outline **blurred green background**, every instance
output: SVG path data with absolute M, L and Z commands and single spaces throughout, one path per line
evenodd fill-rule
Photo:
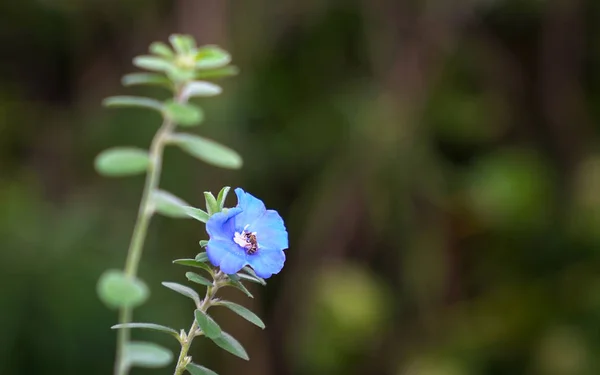
M 233 289 L 224 295 L 255 310 L 268 324 L 264 332 L 227 311 L 215 311 L 216 319 L 246 346 L 252 361 L 242 361 L 203 339 L 194 344 L 194 359 L 222 374 L 292 375 L 299 374 L 488 375 L 591 375 L 600 373 L 600 139 L 600 3 L 595 0 L 315 0 L 311 1 L 139 0 L 0 0 L 0 347 L 0 374 L 111 374 L 114 350 L 116 313 L 105 308 L 95 296 L 96 281 L 105 268 L 122 268 L 144 178 L 104 179 L 93 171 L 93 159 L 102 149 L 117 145 L 147 146 L 161 119 L 141 110 L 106 110 L 99 105 L 103 97 L 118 94 L 166 95 L 159 91 L 121 88 L 119 77 L 134 70 L 130 61 L 155 40 L 166 40 L 170 33 L 192 33 L 202 44 L 217 44 L 230 51 L 242 74 L 224 82 L 224 95 L 204 102 L 207 120 L 197 131 L 239 150 L 246 162 L 243 171 L 226 171 L 204 165 L 174 149 L 167 149 L 163 187 L 199 207 L 203 202 L 202 191 L 241 186 L 281 213 L 291 234 L 286 267 L 264 288 L 253 288 L 254 301 Z M 186 329 L 192 318 L 190 301 L 159 286 L 162 280 L 185 282 L 185 269 L 171 264 L 172 259 L 194 256 L 206 234 L 197 221 L 154 218 L 139 275 L 151 286 L 151 300 L 135 312 L 135 319 Z M 155 333 L 133 332 L 135 338 L 154 341 L 176 350 L 175 341 Z M 134 370 L 133 374 L 166 374 L 172 369 Z

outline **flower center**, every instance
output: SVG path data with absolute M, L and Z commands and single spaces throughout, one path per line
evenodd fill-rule
M 239 232 L 235 232 L 233 239 L 236 244 L 245 249 L 246 253 L 250 255 L 254 254 L 258 251 L 259 247 L 256 236 L 256 232 L 250 232 L 246 230 L 248 226 L 247 224 L 241 233 Z

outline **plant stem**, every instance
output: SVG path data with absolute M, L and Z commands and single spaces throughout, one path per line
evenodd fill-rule
M 187 354 L 191 346 L 193 339 L 197 336 L 196 331 L 198 330 L 198 326 L 195 318 L 194 321 L 187 335 L 187 338 L 181 344 L 181 349 L 175 370 L 173 375 L 182 375 L 186 367 L 189 362 L 186 360 Z M 215 280 L 212 286 L 207 288 L 206 294 L 204 299 L 201 305 L 198 309 L 203 312 L 206 312 L 212 305 L 213 299 L 216 293 L 219 288 L 219 283 L 221 274 L 220 272 L 215 276 Z
M 136 276 L 143 249 L 144 244 L 151 218 L 153 214 L 153 209 L 151 199 L 151 195 L 158 187 L 160 179 L 164 146 L 176 125 L 171 121 L 166 119 L 153 138 L 149 153 L 150 157 L 150 163 L 146 178 L 137 218 L 128 251 L 125 267 L 125 275 L 133 279 Z M 123 364 L 123 352 L 126 344 L 129 340 L 130 334 L 128 329 L 118 329 L 116 358 L 114 371 L 115 375 L 123 375 L 127 374 L 128 370 Z M 128 307 L 120 309 L 119 316 L 119 324 L 130 323 L 132 316 L 132 309 Z

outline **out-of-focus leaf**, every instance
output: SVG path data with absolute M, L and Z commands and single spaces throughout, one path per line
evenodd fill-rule
M 239 69 L 234 66 L 227 66 L 225 67 L 208 70 L 201 70 L 196 73 L 196 79 L 215 79 L 228 77 L 233 76 L 239 74 Z
M 160 102 L 154 99 L 144 97 L 130 96 L 112 96 L 104 99 L 103 104 L 108 107 L 138 107 L 151 109 L 159 111 L 163 111 L 163 104 Z
M 113 177 L 128 176 L 141 174 L 146 172 L 150 162 L 148 152 L 139 148 L 129 147 L 114 147 L 103 151 L 95 158 L 95 167 L 99 174 L 106 176 Z
M 131 342 L 126 344 L 124 351 L 124 356 L 123 358 L 124 366 L 128 368 L 133 366 L 151 368 L 157 368 L 166 366 L 172 361 L 173 357 L 172 353 L 167 349 L 154 343 L 140 342 Z
M 162 42 L 154 42 L 149 46 L 149 51 L 154 54 L 162 57 L 167 59 L 171 59 L 174 58 L 174 54 L 172 49 L 166 44 Z
M 191 35 L 177 34 L 173 34 L 168 38 L 176 52 L 180 54 L 185 54 L 190 53 L 196 48 L 196 44 L 194 39 Z
M 108 270 L 103 273 L 98 282 L 97 287 L 97 291 L 100 298 L 108 307 L 114 308 L 139 306 L 146 301 L 149 295 L 149 290 L 144 282 L 139 279 L 127 276 L 120 270 Z
M 163 86 L 169 88 L 173 87 L 168 79 L 168 78 L 163 75 L 156 73 L 132 73 L 125 75 L 122 79 L 122 83 L 124 86 L 145 85 Z
M 152 201 L 155 206 L 156 211 L 166 216 L 173 218 L 189 218 L 187 208 L 189 204 L 172 194 L 168 192 L 161 190 L 157 190 L 152 193 Z
M 207 82 L 201 81 L 194 81 L 187 84 L 182 91 L 182 98 L 186 100 L 193 97 L 209 97 L 218 95 L 222 92 L 222 88 L 215 84 Z
M 170 62 L 163 58 L 154 56 L 139 56 L 133 59 L 133 64 L 136 66 L 143 69 L 154 71 L 168 72 L 174 69 L 174 65 Z
M 185 104 L 172 101 L 168 101 L 164 106 L 164 112 L 167 118 L 169 118 L 176 123 L 182 126 L 187 126 L 185 127 L 194 126 L 200 124 L 203 120 L 204 116 L 203 111 L 198 107 L 192 104 Z
M 194 135 L 180 133 L 172 136 L 170 141 L 191 155 L 207 163 L 218 167 L 232 169 L 239 169 L 242 165 L 242 159 L 236 152 L 229 148 L 211 140 Z
M 216 46 L 210 45 L 199 48 L 196 57 L 196 69 L 214 69 L 223 67 L 227 65 L 231 60 L 229 53 L 222 49 Z

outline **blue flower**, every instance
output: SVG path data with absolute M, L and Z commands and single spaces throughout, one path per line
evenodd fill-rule
M 217 213 L 211 216 L 206 224 L 206 228 L 210 237 L 207 247 L 207 255 L 212 264 L 220 267 L 221 271 L 228 274 L 234 274 L 246 265 L 250 265 L 259 277 L 266 278 L 278 273 L 283 267 L 286 258 L 283 250 L 288 249 L 288 235 L 282 219 L 275 210 L 267 210 L 263 202 L 238 187 L 235 191 L 238 199 L 238 206 L 225 211 Z

